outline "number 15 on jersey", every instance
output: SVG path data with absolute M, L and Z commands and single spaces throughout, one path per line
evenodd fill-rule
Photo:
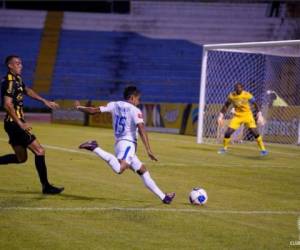
M 126 117 L 122 116 L 120 116 L 116 115 L 115 120 L 115 128 L 114 126 L 115 134 L 118 135 L 122 135 L 124 133 L 125 129 L 126 121 Z

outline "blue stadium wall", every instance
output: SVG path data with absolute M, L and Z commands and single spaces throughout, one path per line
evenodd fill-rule
M 80 99 L 103 100 L 116 100 L 122 98 L 122 92 L 125 86 L 131 84 L 137 85 L 143 92 L 143 102 L 189 103 L 197 103 L 199 96 L 199 87 L 201 67 L 202 46 L 184 40 L 156 39 L 149 38 L 133 32 L 106 32 L 62 30 L 51 90 L 45 97 L 52 99 Z M 266 72 L 264 65 L 266 57 L 258 54 L 244 54 L 228 52 L 211 52 L 208 62 L 208 72 L 216 72 L 208 74 L 207 103 L 223 103 L 227 95 L 232 89 L 234 83 L 238 81 L 243 82 L 247 90 L 253 92 L 257 99 L 262 102 L 265 82 L 273 82 L 279 86 L 280 82 L 276 81 L 280 76 L 278 72 Z M 9 54 L 18 54 L 23 58 L 24 64 L 23 76 L 26 84 L 31 87 L 37 59 L 43 29 L 0 28 L 0 56 L 3 60 Z M 43 107 L 40 103 L 27 100 L 26 105 L 37 107 Z M 280 62 L 286 60 L 282 57 L 269 57 L 269 61 Z M 6 69 L 2 63 L 1 74 L 5 75 Z M 299 98 L 292 104 L 299 105 Z M 214 59 L 217 53 L 218 61 Z M 295 80 L 300 78 L 298 74 Z

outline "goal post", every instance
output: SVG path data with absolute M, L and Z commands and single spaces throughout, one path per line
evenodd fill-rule
M 254 42 L 244 43 L 218 44 L 203 45 L 200 88 L 198 118 L 197 143 L 208 143 L 220 141 L 220 132 L 224 132 L 224 128 L 218 128 L 216 120 L 222 106 L 225 102 L 229 92 L 233 91 L 233 87 L 235 83 L 239 82 L 243 83 L 245 90 L 252 93 L 261 107 L 263 114 L 266 119 L 266 124 L 259 128 L 266 141 L 277 143 L 295 144 L 300 143 L 300 40 L 290 40 L 288 41 Z M 242 140 L 248 139 L 246 137 L 247 129 L 243 128 Z M 229 120 L 232 116 L 229 111 L 224 120 Z

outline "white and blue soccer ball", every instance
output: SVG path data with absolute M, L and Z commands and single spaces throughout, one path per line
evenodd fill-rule
M 189 195 L 189 200 L 191 204 L 196 205 L 203 205 L 207 202 L 208 198 L 207 193 L 203 188 L 200 188 L 196 187 L 198 188 L 193 188 Z

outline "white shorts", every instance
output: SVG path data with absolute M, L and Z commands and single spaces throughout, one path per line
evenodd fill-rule
M 138 146 L 134 143 L 126 140 L 119 140 L 115 145 L 115 154 L 118 160 L 125 160 L 127 164 L 131 166 L 131 167 L 135 172 L 139 170 L 141 168 L 142 164 L 142 163 L 138 158 L 136 155 L 136 146 Z

